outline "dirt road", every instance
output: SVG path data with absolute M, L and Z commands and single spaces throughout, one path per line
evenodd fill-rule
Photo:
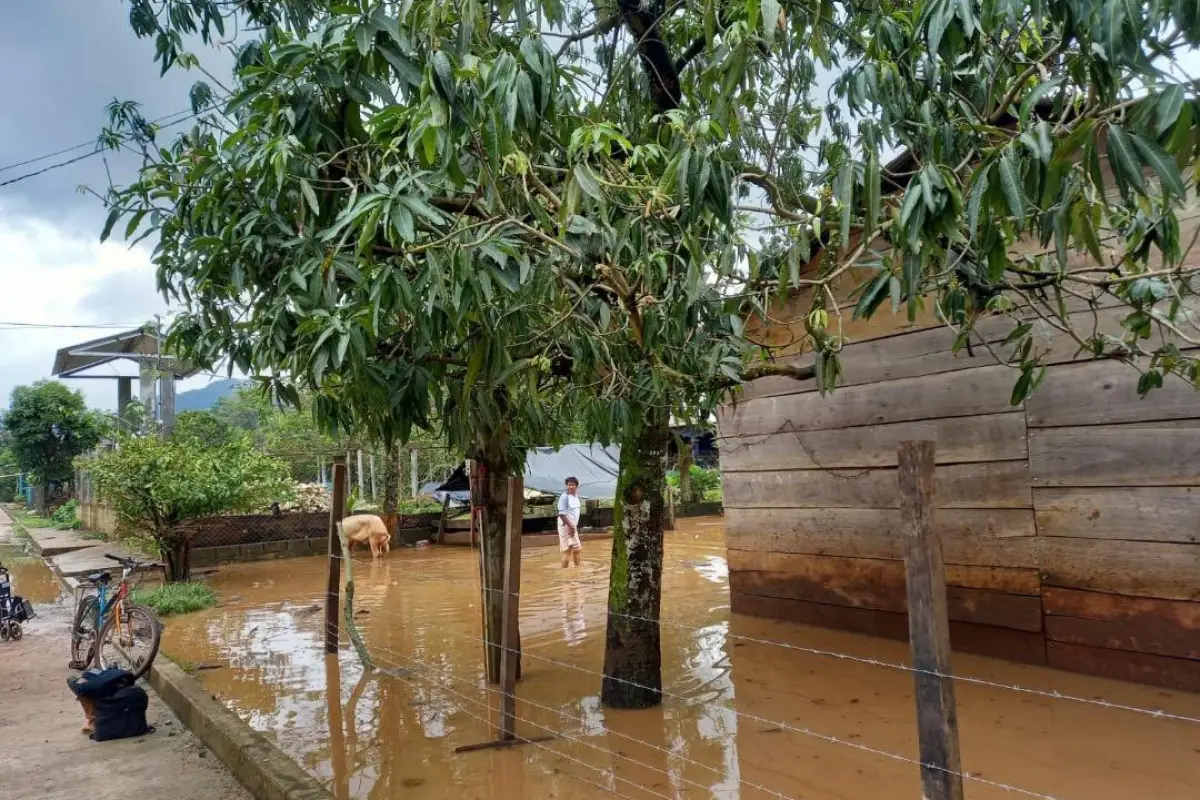
M 24 638 L 18 642 L 0 642 L 0 730 L 5 731 L 5 746 L 0 747 L 0 772 L 5 800 L 129 800 L 133 798 L 171 798 L 179 800 L 250 800 L 249 796 L 222 766 L 151 692 L 149 721 L 157 731 L 141 738 L 96 744 L 80 731 L 83 713 L 66 686 L 69 616 L 67 603 L 36 603 L 38 618 L 24 625 Z M 9 517 L 0 509 L 0 562 L 9 563 L 19 551 L 6 546 L 11 534 Z M 22 579 L 33 584 L 31 573 L 44 565 L 25 562 L 14 573 L 15 592 L 38 600 L 36 591 L 22 590 Z

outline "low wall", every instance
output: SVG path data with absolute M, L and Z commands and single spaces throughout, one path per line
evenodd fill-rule
M 148 680 L 160 697 L 180 719 L 222 762 L 256 800 L 333 800 L 333 795 L 261 733 L 256 732 L 203 689 L 201 685 L 160 654 L 148 673 Z
M 111 537 L 117 532 L 116 515 L 107 506 L 97 503 L 80 503 L 78 507 L 78 516 L 81 521 L 82 529 L 90 531 L 101 532 Z

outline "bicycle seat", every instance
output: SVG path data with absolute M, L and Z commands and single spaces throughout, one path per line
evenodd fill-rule
M 112 576 L 107 572 L 100 572 L 87 575 L 85 579 L 90 583 L 95 584 L 105 584 L 110 582 Z

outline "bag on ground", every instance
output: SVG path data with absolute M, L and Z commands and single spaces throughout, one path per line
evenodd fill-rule
M 140 736 L 152 732 L 153 728 L 147 724 L 146 713 L 148 706 L 148 695 L 144 689 L 136 685 L 127 685 L 106 696 L 93 699 L 95 715 L 94 730 L 91 737 L 97 742 L 121 739 Z

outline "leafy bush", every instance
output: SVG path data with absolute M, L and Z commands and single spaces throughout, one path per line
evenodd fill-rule
M 693 464 L 689 468 L 690 484 L 690 498 L 680 498 L 680 502 L 721 501 L 722 497 L 721 489 L 722 485 L 720 470 L 715 468 L 709 469 Z M 680 485 L 680 477 L 678 469 L 667 472 L 667 479 L 668 485 L 678 490 Z
M 87 463 L 96 486 L 116 513 L 124 534 L 152 538 L 160 555 L 167 560 L 171 581 L 183 582 L 190 578 L 190 541 L 183 523 L 199 517 L 237 511 L 251 511 L 287 497 L 290 485 L 286 464 L 262 453 L 247 437 L 240 437 L 223 446 L 212 447 L 192 438 L 129 437 L 122 440 L 119 448 Z
M 80 528 L 82 523 L 78 516 L 78 504 L 75 499 L 71 499 L 55 510 L 51 517 L 54 528 L 61 530 L 71 530 Z
M 132 597 L 134 603 L 142 604 L 150 607 L 161 617 L 190 613 L 212 607 L 217 601 L 217 596 L 214 590 L 204 584 L 192 582 L 168 584 L 154 589 L 139 589 L 134 591 Z

